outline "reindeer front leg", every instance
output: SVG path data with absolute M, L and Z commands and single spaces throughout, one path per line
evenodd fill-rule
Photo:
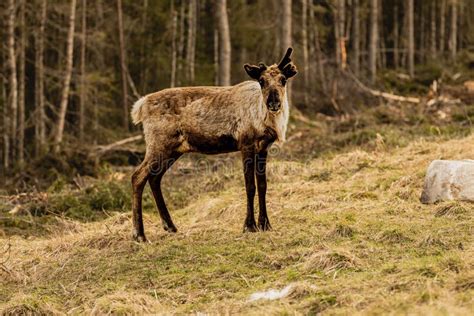
M 256 188 L 255 185 L 255 152 L 253 148 L 246 148 L 242 150 L 243 165 L 247 199 L 247 213 L 244 225 L 244 232 L 255 232 L 258 230 L 256 224 L 254 214 L 254 201 Z
M 266 169 L 268 149 L 271 145 L 277 138 L 277 134 L 274 129 L 268 127 L 265 131 L 264 136 L 260 138 L 257 144 L 256 167 L 256 174 L 258 193 L 259 209 L 258 228 L 262 231 L 266 231 L 272 229 L 268 218 L 266 204 L 266 196 L 267 186 Z
M 259 209 L 258 226 L 259 230 L 264 231 L 270 230 L 271 226 L 267 215 L 266 202 L 266 196 L 267 184 L 266 173 L 267 151 L 265 150 L 258 153 L 256 157 L 256 174 L 258 194 Z

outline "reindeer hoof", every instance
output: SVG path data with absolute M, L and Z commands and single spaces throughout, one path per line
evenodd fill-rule
M 137 242 L 146 242 L 147 240 L 144 234 L 142 234 L 134 233 L 133 236 L 133 240 Z
M 266 219 L 262 221 L 259 221 L 258 227 L 260 231 L 268 231 L 272 230 L 272 228 L 268 219 Z
M 243 231 L 244 233 L 249 232 L 258 232 L 258 229 L 255 223 L 251 224 L 246 224 L 244 227 Z
M 171 225 L 163 224 L 163 226 L 164 230 L 171 233 L 175 233 L 177 232 L 177 228 L 173 225 Z

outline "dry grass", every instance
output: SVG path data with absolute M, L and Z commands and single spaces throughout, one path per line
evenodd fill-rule
M 9 204 L 5 201 L 0 215 L 11 220 L 0 228 L 0 309 L 5 314 L 59 313 L 126 314 L 210 312 L 214 313 L 269 314 L 317 313 L 332 314 L 452 314 L 465 315 L 474 313 L 473 286 L 474 253 L 472 204 L 462 202 L 422 205 L 419 200 L 425 170 L 431 160 L 474 157 L 474 136 L 439 142 L 415 141 L 403 148 L 376 148 L 372 151 L 357 150 L 305 161 L 274 157 L 270 159 L 268 205 L 273 231 L 267 233 L 241 234 L 245 213 L 244 190 L 237 157 L 229 156 L 233 170 L 216 168 L 208 177 L 198 172 L 181 175 L 175 173 L 166 177 L 166 193 L 179 233 L 171 234 L 163 232 L 148 191 L 145 201 L 145 227 L 150 243 L 138 244 L 130 240 L 131 223 L 130 213 L 109 207 L 92 221 L 76 220 L 56 214 L 33 217 L 26 215 L 8 215 Z M 298 284 L 288 296 L 279 300 L 247 302 L 251 293 L 273 289 L 281 289 L 289 284 Z M 13 227 L 12 219 L 29 221 L 29 225 Z M 43 228 L 48 228 L 42 233 L 32 233 Z
M 329 250 L 323 250 L 317 252 L 313 254 L 305 261 L 304 268 L 306 271 L 312 273 L 321 271 L 327 274 L 334 273 L 340 270 L 347 269 L 354 269 L 358 266 L 357 261 L 358 261 L 354 256 L 349 253 L 345 251 Z
M 469 212 L 469 211 L 465 206 L 460 203 L 456 202 L 446 202 L 448 203 L 443 203 L 437 207 L 435 215 L 437 217 L 453 217 L 457 218 L 460 217 Z

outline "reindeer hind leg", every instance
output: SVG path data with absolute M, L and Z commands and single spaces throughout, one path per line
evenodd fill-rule
M 157 158 L 154 162 L 151 175 L 150 174 L 149 184 L 153 194 L 155 201 L 162 223 L 164 230 L 171 232 L 176 232 L 177 229 L 172 220 L 166 205 L 164 199 L 161 188 L 161 180 L 163 176 L 166 172 L 182 154 L 176 153 L 172 153 L 170 154 L 163 154 Z
M 144 230 L 143 218 L 142 213 L 142 196 L 144 187 L 148 179 L 149 175 L 149 165 L 146 159 L 143 163 L 139 165 L 133 174 L 131 179 L 132 185 L 133 194 L 132 201 L 133 223 L 133 236 L 134 240 L 141 242 L 146 241 Z

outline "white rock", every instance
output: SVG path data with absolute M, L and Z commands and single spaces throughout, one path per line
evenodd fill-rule
M 427 204 L 445 200 L 453 200 L 474 201 L 474 160 L 460 160 L 456 161 L 452 160 L 435 160 L 430 165 L 427 172 L 420 201 Z

